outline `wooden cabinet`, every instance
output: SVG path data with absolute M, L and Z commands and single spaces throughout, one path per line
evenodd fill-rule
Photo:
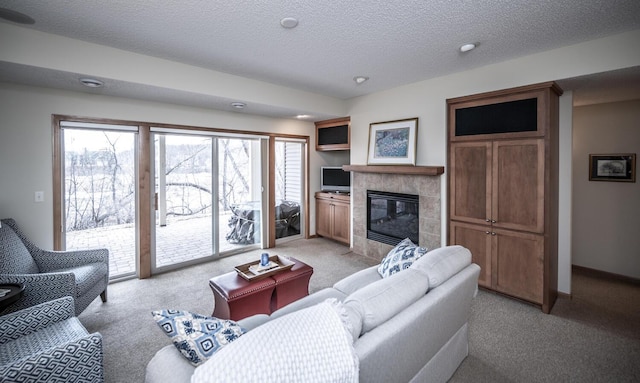
M 494 227 L 543 233 L 544 229 L 544 188 L 539 187 L 544 185 L 545 163 L 543 139 L 530 139 L 528 140 L 509 140 L 454 143 L 450 144 L 450 196 L 451 219 L 480 224 L 490 224 Z
M 315 122 L 316 130 L 316 151 L 350 150 L 350 117 L 346 117 L 335 119 Z
M 472 252 L 472 261 L 482 267 L 478 282 L 479 286 L 491 289 L 539 304 L 543 303 L 544 247 L 544 235 L 499 229 L 482 225 L 470 224 L 452 221 L 450 225 L 450 243 L 466 246 Z
M 553 83 L 532 86 L 448 100 L 449 114 L 448 174 L 449 230 L 449 243 L 462 245 L 471 249 L 473 262 L 481 266 L 480 286 L 538 304 L 548 314 L 557 296 L 557 185 L 558 169 L 557 158 L 558 98 L 562 91 Z
M 318 191 L 315 195 L 316 201 L 316 231 L 318 235 L 328 238 L 350 245 L 350 225 L 351 221 L 350 214 L 350 196 L 346 194 L 327 193 Z

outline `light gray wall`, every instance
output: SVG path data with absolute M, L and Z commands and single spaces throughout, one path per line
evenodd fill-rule
M 294 120 L 265 118 L 236 113 L 224 112 L 119 98 L 0 83 L 0 157 L 0 218 L 13 217 L 36 244 L 51 249 L 53 244 L 52 159 L 52 138 L 51 115 L 56 114 L 139 121 L 218 128 L 306 135 L 311 136 L 310 147 L 315 149 L 315 127 L 313 123 Z M 310 190 L 319 190 L 319 167 L 327 161 L 311 148 L 310 155 Z M 315 234 L 315 203 L 310 199 L 311 232 Z M 34 203 L 34 191 L 44 191 L 44 203 Z
M 640 279 L 640 179 L 636 171 L 636 183 L 589 181 L 589 154 L 633 153 L 640 154 L 640 100 L 576 107 L 574 108 L 573 131 L 573 160 L 574 164 L 573 181 L 573 264 Z

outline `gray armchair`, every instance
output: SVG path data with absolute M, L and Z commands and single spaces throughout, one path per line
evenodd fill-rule
M 2 219 L 0 229 L 0 284 L 20 283 L 25 286 L 23 297 L 5 309 L 3 313 L 8 313 L 65 296 L 71 296 L 74 300 L 75 314 L 79 315 L 99 294 L 104 303 L 107 299 L 107 294 L 109 259 L 108 249 L 99 249 L 76 251 L 48 251 L 39 248 L 29 241 L 19 229 L 13 219 Z
M 0 317 L 0 378 L 0 383 L 11 382 L 84 382 L 91 383 L 104 381 L 103 354 L 102 337 L 100 333 L 89 334 L 74 314 L 74 301 L 70 296 L 37 305 Z

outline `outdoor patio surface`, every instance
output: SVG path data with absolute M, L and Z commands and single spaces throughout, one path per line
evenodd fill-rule
M 156 227 L 156 263 L 158 267 L 209 256 L 213 253 L 211 233 L 212 229 L 211 216 L 201 216 L 196 218 L 175 218 L 167 220 L 167 225 L 163 227 Z M 95 248 L 109 248 L 109 272 L 111 278 L 128 274 L 135 272 L 136 259 L 135 224 L 124 224 L 72 232 L 68 232 L 66 236 L 67 250 L 73 250 Z M 225 237 L 229 230 L 227 223 L 229 216 L 220 216 L 220 253 L 246 246 L 228 243 Z

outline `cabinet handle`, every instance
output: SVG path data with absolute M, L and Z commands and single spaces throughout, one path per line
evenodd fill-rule
M 490 232 L 488 231 L 484 232 L 487 234 L 490 234 Z
M 487 219 L 484 220 L 488 223 L 492 221 L 491 220 L 487 218 Z
M 494 236 L 497 234 L 494 232 L 492 232 L 491 235 Z
M 494 220 L 491 220 L 491 223 L 495 223 L 498 221 Z

